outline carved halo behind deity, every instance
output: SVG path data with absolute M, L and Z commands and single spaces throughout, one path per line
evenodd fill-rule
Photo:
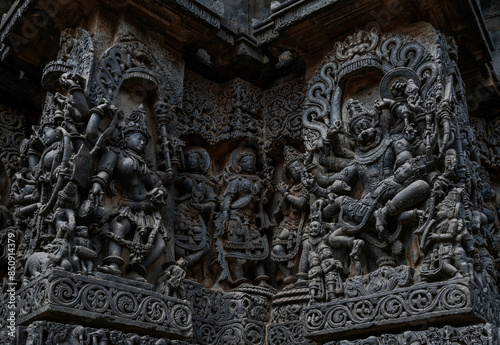
M 239 147 L 232 151 L 232 152 L 230 156 L 230 163 L 231 167 L 235 172 L 239 172 L 240 169 L 239 166 L 241 158 L 250 155 L 254 157 L 256 163 L 256 154 L 254 150 L 250 148 L 246 147 Z
M 208 170 L 211 164 L 210 157 L 209 153 L 204 148 L 195 146 L 197 147 L 191 147 L 187 149 L 183 152 L 185 157 L 189 154 L 193 154 L 191 153 L 197 154 L 200 158 L 200 172 L 205 174 Z
M 393 98 L 391 90 L 392 85 L 397 82 L 403 82 L 406 84 L 411 78 L 416 85 L 419 89 L 421 85 L 421 81 L 418 75 L 412 70 L 408 68 L 404 67 L 398 67 L 389 72 L 385 74 L 381 81 L 380 86 L 380 94 L 382 98 Z

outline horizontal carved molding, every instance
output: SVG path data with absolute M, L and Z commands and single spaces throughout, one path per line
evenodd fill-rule
M 52 269 L 19 290 L 17 294 L 17 298 L 19 309 L 18 320 L 19 324 L 27 324 L 33 320 L 46 319 L 51 319 L 55 312 L 59 317 L 69 317 L 84 318 L 91 325 L 100 326 L 113 325 L 125 325 L 129 331 L 147 331 L 150 335 L 159 334 L 167 335 L 177 339 L 191 337 L 192 333 L 192 309 L 189 302 L 170 297 L 157 293 L 128 285 L 125 278 L 121 284 L 113 281 L 75 274 L 57 269 Z
M 473 283 L 466 279 L 458 279 L 452 281 L 427 284 L 419 284 L 406 288 L 402 288 L 366 296 L 338 300 L 328 303 L 306 307 L 303 314 L 304 334 L 306 338 L 318 340 L 324 339 L 334 334 L 341 335 L 346 332 L 355 330 L 372 329 L 376 326 L 381 330 L 390 326 L 403 326 L 409 322 L 417 322 L 424 319 L 429 323 L 455 319 L 464 322 L 480 322 L 480 318 L 485 317 L 479 313 L 474 301 L 478 299 L 482 301 L 481 310 L 495 310 L 498 301 L 490 296 L 485 298 L 477 297 L 482 294 Z

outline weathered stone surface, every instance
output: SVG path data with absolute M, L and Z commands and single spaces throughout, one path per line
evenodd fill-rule
M 476 5 L 466 1 L 415 1 L 404 5 L 396 1 L 210 1 L 206 0 L 69 2 L 17 1 L 0 23 L 1 80 L 0 143 L 0 272 L 4 280 L 0 306 L 0 342 L 24 344 L 278 345 L 347 344 L 496 344 L 498 336 L 500 299 L 498 289 L 500 226 L 497 200 L 500 135 L 491 44 Z
M 193 327 L 192 322 L 192 308 L 189 302 L 169 297 L 163 294 L 151 292 L 151 286 L 133 287 L 125 280 L 108 279 L 106 275 L 95 277 L 78 275 L 56 269 L 52 269 L 33 280 L 18 291 L 18 297 L 19 312 L 17 316 L 20 325 L 27 325 L 36 320 L 62 320 L 74 319 L 85 320 L 85 324 L 103 327 L 124 327 L 128 330 L 153 335 L 161 335 L 171 338 L 192 338 Z

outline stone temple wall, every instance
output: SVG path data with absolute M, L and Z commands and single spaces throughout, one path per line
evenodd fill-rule
M 459 56 L 464 47 L 429 20 L 406 26 L 398 19 L 379 28 L 349 28 L 326 39 L 315 31 L 308 50 L 300 31 L 309 32 L 314 23 L 336 10 L 336 1 L 241 2 L 240 7 L 219 1 L 178 1 L 150 8 L 151 3 L 119 5 L 112 0 L 75 9 L 59 0 L 60 12 L 49 14 L 54 22 L 38 38 L 58 31 L 58 46 L 47 45 L 48 61 L 29 62 L 18 37 L 24 19 L 33 18 L 44 5 L 35 1 L 15 2 L 2 19 L 2 72 L 13 65 L 38 71 L 39 85 L 25 92 L 38 95 L 25 104 L 5 99 L 0 109 L 0 240 L 3 286 L 0 304 L 0 344 L 183 345 L 397 345 L 494 345 L 500 343 L 499 247 L 500 229 L 497 198 L 500 139 L 500 124 L 495 114 L 479 114 L 497 101 L 492 84 L 483 83 L 489 96 L 471 100 Z M 218 58 L 210 48 L 176 49 L 176 43 L 193 47 L 197 37 L 210 38 L 224 49 Z M 160 26 L 161 19 L 179 26 L 178 41 L 172 27 L 166 37 L 143 28 Z M 304 43 L 301 52 L 276 48 L 292 38 Z M 19 78 L 12 95 L 19 95 L 27 78 Z M 424 16 L 428 4 L 422 1 L 417 12 Z M 259 70 L 271 73 L 266 77 L 250 75 Z

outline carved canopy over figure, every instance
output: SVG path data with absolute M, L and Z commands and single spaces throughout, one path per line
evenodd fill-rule
M 110 223 L 108 232 L 109 242 L 108 252 L 103 264 L 99 269 L 103 272 L 115 275 L 122 275 L 121 267 L 127 259 L 123 255 L 123 249 L 127 248 L 130 253 L 128 260 L 128 274 L 137 279 L 142 280 L 148 266 L 152 264 L 162 254 L 166 232 L 159 211 L 159 205 L 164 203 L 167 192 L 157 175 L 151 171 L 143 157 L 149 139 L 149 135 L 146 123 L 146 113 L 141 105 L 126 115 L 118 126 L 117 145 L 108 148 L 101 156 L 95 176 L 92 178 L 93 186 L 89 194 L 93 198 L 102 198 L 104 189 L 113 180 L 118 191 L 120 198 L 116 205 L 118 209 Z
M 220 280 L 228 279 L 233 284 L 237 285 L 247 281 L 243 265 L 245 261 L 249 262 L 252 266 L 256 281 L 263 286 L 267 286 L 268 275 L 267 277 L 262 260 L 269 255 L 269 247 L 267 238 L 260 233 L 269 227 L 269 221 L 263 207 L 269 197 L 266 195 L 268 191 L 264 182 L 256 173 L 256 156 L 253 150 L 249 148 L 237 148 L 230 155 L 231 171 L 227 186 L 222 195 L 221 210 L 215 221 L 215 236 L 217 240 L 218 261 L 223 270 Z

